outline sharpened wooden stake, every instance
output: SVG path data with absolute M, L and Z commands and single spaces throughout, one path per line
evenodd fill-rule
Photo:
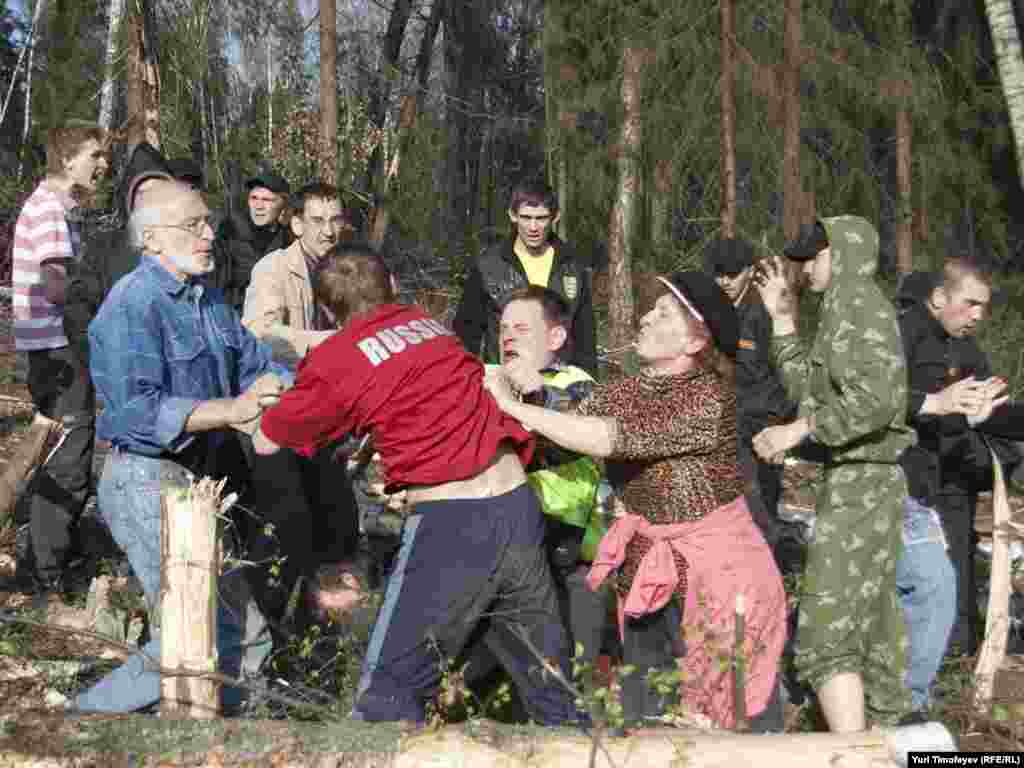
M 163 670 L 161 689 L 161 714 L 211 720 L 219 715 L 220 684 L 207 676 L 217 671 L 216 633 L 217 579 L 220 561 L 220 551 L 217 520 L 221 494 L 226 481 L 202 478 L 185 487 L 179 486 L 163 488 L 161 500 L 161 666 Z
M 745 702 L 746 693 L 745 686 L 746 667 L 744 653 L 745 631 L 745 596 L 741 593 L 735 597 L 735 633 L 734 656 L 734 704 L 735 722 L 734 731 L 748 731 L 748 726 Z

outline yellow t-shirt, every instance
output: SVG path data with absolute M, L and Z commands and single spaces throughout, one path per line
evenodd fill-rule
M 554 248 L 550 245 L 541 256 L 532 256 L 517 238 L 514 247 L 514 251 L 525 271 L 530 284 L 547 288 L 553 263 L 554 253 Z

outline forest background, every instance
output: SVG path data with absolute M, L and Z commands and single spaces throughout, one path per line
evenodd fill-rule
M 131 141 L 146 137 L 170 157 L 191 156 L 203 167 L 212 203 L 223 212 L 242 205 L 242 180 L 262 162 L 272 162 L 295 186 L 317 176 L 338 183 L 369 236 L 386 244 L 407 284 L 450 304 L 457 296 L 467 257 L 506 232 L 509 187 L 523 176 L 545 175 L 560 194 L 563 212 L 559 230 L 593 266 L 607 348 L 629 340 L 644 291 L 639 276 L 699 264 L 704 246 L 718 234 L 740 234 L 772 252 L 813 216 L 855 212 L 875 222 L 882 236 L 882 277 L 892 289 L 899 271 L 934 268 L 947 253 L 972 252 L 991 257 L 1003 271 L 1002 296 L 983 340 L 998 370 L 1024 389 L 1024 303 L 1024 218 L 1014 215 L 1024 202 L 1011 122 L 991 27 L 1000 9 L 1015 27 L 1024 14 L 1009 0 L 485 0 L 3 0 L 0 27 L 0 255 L 6 255 L 16 212 L 44 171 L 45 130 L 72 118 L 99 120 Z M 110 181 L 97 202 L 101 211 L 110 209 Z M 111 180 L 116 178 L 125 152 L 118 148 Z

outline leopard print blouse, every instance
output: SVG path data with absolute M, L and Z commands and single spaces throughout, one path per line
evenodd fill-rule
M 701 518 L 714 509 L 732 501 L 745 490 L 737 460 L 736 399 L 734 388 L 724 385 L 718 375 L 709 370 L 700 369 L 677 375 L 657 376 L 646 374 L 597 386 L 589 397 L 580 404 L 579 414 L 615 420 L 615 438 L 612 454 L 606 461 L 607 477 L 629 512 L 641 515 L 654 524 L 668 524 Z M 652 547 L 652 540 L 637 535 L 627 546 L 625 561 L 618 576 L 616 590 L 627 595 L 642 556 Z M 686 564 L 681 555 L 676 554 L 677 567 L 682 576 L 679 597 L 684 597 Z

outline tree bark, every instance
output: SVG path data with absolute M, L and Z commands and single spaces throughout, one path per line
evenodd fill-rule
M 635 233 L 637 193 L 639 182 L 639 158 L 642 136 L 641 102 L 643 65 L 647 57 L 647 51 L 627 44 L 622 51 L 622 78 L 621 95 L 623 106 L 623 120 L 619 144 L 617 148 L 618 188 L 611 212 L 609 231 L 609 348 L 618 349 L 627 346 L 633 339 L 635 323 L 635 307 L 632 277 L 632 246 Z
M 733 0 L 721 0 L 720 5 L 721 29 L 721 154 L 720 171 L 722 236 L 733 239 L 736 235 L 736 153 L 735 142 L 736 120 L 735 89 L 735 9 Z
M 156 148 L 160 147 L 159 117 L 160 89 L 159 73 L 156 56 L 156 40 L 149 18 L 148 0 L 131 0 L 128 10 L 128 67 L 126 100 L 127 114 L 127 142 L 130 146 L 145 140 Z
M 985 9 L 993 40 L 1004 97 L 1007 103 L 1015 143 L 1019 177 L 1019 181 L 1024 185 L 1024 61 L 1012 0 L 985 0 Z
M 320 139 L 320 174 L 322 179 L 329 184 L 337 184 L 337 138 L 338 134 L 337 111 L 337 53 L 336 0 L 320 0 L 320 110 L 321 116 Z
M 897 111 L 896 122 L 897 183 L 899 196 L 896 226 L 896 254 L 897 268 L 903 275 L 913 270 L 913 256 L 912 252 L 913 232 L 912 173 L 912 127 L 909 112 L 905 107 Z
M 796 237 L 802 222 L 800 218 L 802 189 L 800 166 L 800 146 L 801 108 L 799 92 L 802 38 L 802 0 L 785 0 L 783 94 L 784 146 L 781 174 L 783 181 L 783 231 L 786 241 Z
M 124 10 L 124 0 L 110 0 L 108 6 L 108 29 L 105 59 L 105 73 L 102 87 L 98 123 L 108 132 L 112 127 L 116 93 L 115 84 L 115 65 L 118 47 L 118 33 Z

